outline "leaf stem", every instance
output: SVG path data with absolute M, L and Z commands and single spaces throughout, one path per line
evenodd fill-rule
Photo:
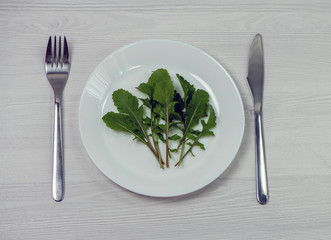
M 150 125 L 152 137 L 153 143 L 158 155 L 158 158 L 157 159 L 160 165 L 160 168 L 164 169 L 163 164 L 164 166 L 164 163 L 162 159 L 159 147 L 158 140 L 158 139 L 157 135 L 155 140 L 155 134 L 152 127 L 153 127 L 152 118 L 152 108 L 151 110 L 151 121 Z
M 180 164 L 183 160 L 188 154 L 190 151 L 191 153 L 192 148 L 194 147 L 196 142 L 198 142 L 199 138 L 200 140 L 201 135 L 200 133 L 198 137 L 197 135 L 197 137 L 191 145 L 190 147 L 182 157 L 182 153 L 180 159 L 180 163 L 177 165 L 181 165 Z
M 184 141 L 184 136 L 185 138 L 184 134 L 180 142 L 179 143 L 178 148 L 177 146 L 176 152 L 178 152 Z
M 157 152 L 151 143 L 149 138 L 145 131 L 145 130 L 142 126 L 138 118 L 137 117 L 134 113 L 129 106 L 127 106 L 130 111 L 136 120 L 139 125 L 139 126 L 141 129 L 147 141 L 148 146 L 151 150 L 157 159 L 159 159 L 158 153 Z
M 168 108 L 168 104 L 166 101 L 166 167 L 169 168 L 169 148 L 168 144 L 169 128 L 169 117 Z
M 197 109 L 198 109 L 200 105 L 200 101 L 195 109 L 187 125 L 186 126 L 185 128 L 185 122 L 184 125 L 183 135 L 182 139 L 179 144 L 176 151 L 178 152 L 179 149 L 181 145 L 182 145 L 186 138 L 186 136 L 188 132 L 191 127 L 192 121 L 193 120 L 195 115 L 196 115 Z
M 183 156 L 185 144 L 183 144 L 180 155 L 179 160 L 176 164 L 175 166 L 180 166 L 181 163 L 183 159 Z

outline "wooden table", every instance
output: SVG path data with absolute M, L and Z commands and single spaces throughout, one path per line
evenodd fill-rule
M 0 2 L 0 144 L 0 239 L 166 239 L 331 239 L 331 15 L 331 2 L 327 0 L 264 1 L 260 0 L 240 1 L 227 0 L 187 1 L 170 0 L 164 1 L 141 0 L 111 1 L 101 0 L 90 1 L 80 0 L 70 1 L 4 0 Z M 109 54 L 120 47 L 138 40 L 152 38 L 170 39 L 188 43 L 202 49 L 218 60 L 231 74 L 242 96 L 246 115 L 246 128 L 240 151 L 226 172 L 206 188 L 185 196 L 172 198 L 156 198 L 141 196 L 125 190 L 109 180 L 95 167 L 82 144 L 78 126 L 78 108 L 81 94 L 86 80 L 97 64 Z M 71 72 L 64 94 L 63 116 L 64 132 L 66 191 L 65 199 L 59 203 L 54 202 L 51 196 L 52 129 L 53 121 L 53 93 L 45 76 L 44 63 L 45 49 L 48 37 L 55 34 L 68 36 L 72 58 Z M 265 77 L 264 123 L 270 193 L 270 202 L 262 207 L 255 199 L 254 134 L 252 99 L 246 81 L 248 54 L 251 42 L 258 31 L 264 38 L 266 70 Z

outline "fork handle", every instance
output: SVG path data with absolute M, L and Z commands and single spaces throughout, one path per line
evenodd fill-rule
M 255 111 L 255 128 L 256 132 L 255 136 L 256 140 L 256 193 L 257 201 L 261 204 L 265 204 L 267 203 L 269 198 L 268 187 L 267 173 L 266 164 L 266 160 L 264 143 L 264 139 L 262 121 L 262 112 L 260 111 Z
M 53 151 L 53 174 L 52 193 L 54 200 L 58 202 L 62 200 L 64 195 L 64 173 L 63 175 L 64 167 L 63 155 L 62 132 L 62 127 L 61 100 L 61 96 L 55 95 L 55 104 L 54 111 L 55 109 L 54 118 L 55 116 L 54 123 L 54 128 Z

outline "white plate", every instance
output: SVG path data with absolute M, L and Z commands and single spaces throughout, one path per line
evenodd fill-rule
M 224 68 L 213 58 L 198 48 L 179 42 L 167 40 L 143 40 L 121 48 L 111 54 L 103 61 L 97 67 L 90 76 L 86 84 L 81 97 L 79 113 L 79 126 L 83 143 L 90 157 L 98 168 L 110 179 L 124 188 L 137 193 L 150 196 L 165 197 L 183 195 L 197 190 L 209 184 L 224 172 L 236 155 L 242 140 L 244 129 L 244 113 L 242 101 L 234 82 Z M 151 73 L 158 68 L 166 68 L 172 77 L 175 87 L 180 87 L 174 74 L 178 73 L 198 88 L 206 90 L 210 96 L 210 102 L 214 107 L 217 117 L 217 125 L 213 130 L 216 136 L 200 140 L 205 144 L 206 150 L 194 149 L 195 157 L 188 155 L 180 167 L 173 167 L 178 158 L 170 161 L 172 168 L 161 170 L 153 155 L 147 147 L 136 141 L 132 141 L 133 137 L 128 134 L 114 131 L 106 127 L 102 120 L 102 116 L 110 111 L 116 111 L 112 101 L 112 93 L 119 88 L 128 90 L 135 95 L 141 94 L 135 89 L 141 82 L 146 82 Z

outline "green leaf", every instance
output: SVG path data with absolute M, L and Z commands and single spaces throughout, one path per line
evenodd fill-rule
M 157 114 L 155 115 L 162 117 L 160 118 L 165 119 L 165 114 L 163 108 L 160 104 L 156 104 L 153 109 L 154 114 Z
M 147 94 L 151 99 L 153 92 L 153 87 L 147 83 L 142 83 L 136 88 L 143 93 Z
M 114 130 L 118 131 L 127 132 L 132 134 L 140 141 L 146 143 L 144 134 L 137 123 L 134 118 L 128 116 L 120 113 L 108 112 L 108 113 L 104 115 L 102 119 L 108 127 Z
M 201 134 L 201 131 L 197 130 L 193 130 L 192 132 L 191 130 L 191 134 L 196 135 L 197 136 Z M 202 121 L 204 121 L 203 119 Z
M 186 105 L 188 105 L 191 100 L 193 95 L 195 91 L 195 87 L 186 80 L 181 76 L 178 74 L 176 74 L 177 77 L 180 83 L 184 93 L 184 100 Z
M 173 101 L 174 93 L 174 87 L 169 75 L 167 77 L 161 78 L 160 78 L 158 83 L 155 87 L 155 89 L 153 95 L 153 99 L 154 99 L 159 103 L 164 106 L 166 106 L 172 102 Z
M 163 134 L 159 133 L 157 134 L 159 139 L 163 142 L 165 142 L 165 139 Z
M 170 120 L 180 120 L 180 116 L 176 113 L 174 111 L 174 105 L 177 103 L 173 102 L 170 102 L 167 106 L 168 109 L 167 110 L 165 105 L 158 104 L 157 103 L 153 109 L 153 112 L 157 115 L 161 117 L 162 119 L 166 121 L 168 116 L 169 120 L 169 124 L 171 123 Z
M 182 118 L 179 114 L 175 112 L 171 112 L 169 117 L 170 119 L 170 126 L 174 125 L 175 124 L 181 124 L 183 123 Z
M 206 123 L 203 119 L 201 122 L 201 123 L 203 127 L 201 131 L 197 131 L 197 130 L 190 132 L 192 133 L 187 135 L 187 138 L 191 139 L 193 142 L 186 143 L 191 147 L 189 149 L 179 161 L 178 166 L 182 162 L 183 158 L 190 152 L 191 154 L 192 152 L 193 147 L 198 146 L 203 150 L 205 150 L 205 149 L 204 145 L 200 142 L 199 141 L 200 138 L 204 136 L 214 136 L 214 134 L 210 129 L 214 128 L 216 125 L 216 117 L 215 112 L 212 106 L 210 104 L 209 107 L 209 117 L 207 122 Z
M 166 139 L 165 138 L 166 144 L 166 166 L 169 167 L 169 163 L 168 159 L 169 155 L 169 150 L 168 139 L 170 120 L 170 113 L 174 112 L 174 108 L 175 102 L 173 102 L 174 94 L 174 86 L 172 82 L 171 78 L 167 70 L 163 69 L 155 70 L 149 79 L 148 82 L 154 89 L 153 95 L 153 99 L 158 102 L 158 104 L 161 108 L 161 112 L 160 116 L 165 120 L 166 127 L 165 131 Z
M 152 108 L 152 104 L 149 98 L 139 98 L 143 104 L 145 106 L 149 108 Z
M 152 128 L 153 132 L 158 133 L 164 133 L 164 130 L 159 126 L 161 125 L 156 125 L 158 126 L 153 126 Z
M 135 118 L 137 122 L 142 122 L 144 111 L 143 106 L 139 107 L 138 98 L 134 96 L 129 92 L 125 90 L 121 89 L 115 91 L 112 96 L 114 104 L 117 108 L 117 110 L 121 113 L 126 114 L 130 116 Z
M 168 139 L 170 140 L 174 140 L 175 141 L 181 139 L 181 137 L 177 134 L 175 134 L 171 136 L 170 135 Z
M 187 152 L 191 153 L 191 154 L 194 158 L 195 156 L 193 153 L 193 152 L 191 147 L 190 150 Z
M 194 141 L 198 138 L 192 134 L 188 134 L 187 137 L 189 139 Z
M 147 84 L 153 88 L 161 81 L 166 80 L 171 80 L 168 71 L 165 69 L 159 68 L 161 69 L 158 69 L 153 72 L 148 80 Z
M 198 124 L 200 119 L 205 116 L 208 108 L 209 96 L 209 95 L 206 91 L 199 89 L 193 94 L 192 99 L 189 104 L 187 110 L 187 115 L 185 121 L 185 128 L 187 133 L 184 134 L 186 134 L 192 131 L 193 127 L 194 127 Z
M 143 119 L 143 123 L 147 125 L 150 125 L 151 123 L 151 119 L 148 117 L 146 117 Z
M 168 108 L 168 113 L 169 115 L 172 114 L 175 116 L 175 114 L 176 114 L 174 110 L 174 106 L 176 105 L 176 102 L 172 101 L 170 103 L 169 101 Z
M 174 109 L 175 113 L 176 113 L 180 116 L 180 120 L 183 122 L 184 122 L 185 116 L 184 110 L 185 108 L 185 104 L 183 99 L 177 91 L 175 89 L 174 94 L 174 101 L 177 103 L 174 105 Z
M 203 150 L 205 150 L 204 144 L 200 143 L 202 142 L 196 141 L 193 143 L 187 143 L 187 145 L 191 146 L 192 149 L 194 146 L 198 146 Z
M 193 155 L 192 149 L 196 146 L 200 147 L 202 150 L 206 150 L 204 146 L 199 140 L 202 136 L 212 136 L 215 134 L 210 130 L 216 126 L 216 116 L 213 107 L 209 103 L 209 97 L 208 93 L 204 91 L 199 89 L 194 93 L 190 102 L 187 109 L 187 114 L 185 120 L 185 126 L 183 137 L 179 144 L 183 144 L 182 148 L 182 152 L 184 147 L 185 143 L 190 147 L 185 154 L 181 154 L 181 156 L 177 164 L 178 167 L 189 152 Z M 199 122 L 201 118 L 202 131 L 194 129 L 194 128 Z M 207 123 L 203 118 L 207 115 L 208 117 L 208 109 L 209 111 L 209 117 Z M 191 140 L 193 142 L 187 142 L 186 138 Z M 177 149 L 181 146 L 179 145 Z
M 216 125 L 216 117 L 215 112 L 212 106 L 210 104 L 209 107 L 209 117 L 207 123 L 204 121 L 201 122 L 203 127 L 202 131 L 200 136 L 214 136 L 214 134 L 210 129 L 214 128 Z

